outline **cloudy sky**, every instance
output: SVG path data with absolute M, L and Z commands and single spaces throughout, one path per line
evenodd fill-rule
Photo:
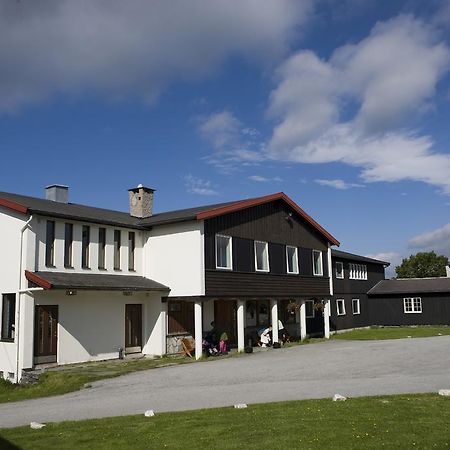
M 0 147 L 2 162 L 0 190 L 42 197 L 44 185 L 55 183 L 68 184 L 72 202 L 127 210 L 127 189 L 140 183 L 157 189 L 155 209 L 161 211 L 255 196 L 284 191 L 340 240 L 342 250 L 380 257 L 396 263 L 404 256 L 429 248 L 450 256 L 450 9 L 449 1 L 389 0 L 235 0 L 151 0 L 1 0 L 0 5 Z

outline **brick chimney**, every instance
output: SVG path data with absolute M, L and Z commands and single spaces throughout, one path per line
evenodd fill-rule
M 69 187 L 64 185 L 54 184 L 46 187 L 46 199 L 49 200 L 56 202 L 63 203 L 68 203 L 68 193 Z
M 135 188 L 129 189 L 130 215 L 134 217 L 141 218 L 147 218 L 152 216 L 153 202 L 153 198 L 155 190 L 150 188 L 144 187 L 141 183 Z

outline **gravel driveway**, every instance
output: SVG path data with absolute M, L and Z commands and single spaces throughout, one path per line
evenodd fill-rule
M 241 357 L 153 369 L 93 383 L 93 388 L 60 396 L 12 403 L 0 404 L 0 427 L 11 427 L 28 424 L 32 421 L 44 422 L 86 419 L 142 413 L 149 408 L 159 412 L 227 406 L 237 403 L 255 403 L 329 397 L 336 393 L 348 396 L 358 396 L 407 393 L 432 392 L 442 388 L 450 389 L 450 335 L 430 338 L 377 341 L 352 341 L 334 340 L 327 342 L 257 353 Z

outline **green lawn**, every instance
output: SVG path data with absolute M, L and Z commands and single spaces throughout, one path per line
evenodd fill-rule
M 175 356 L 152 359 L 145 358 L 125 360 L 114 360 L 103 362 L 95 362 L 69 365 L 62 368 L 64 370 L 49 370 L 43 374 L 37 384 L 25 386 L 15 385 L 0 379 L 0 403 L 63 394 L 83 388 L 85 384 L 102 379 L 110 378 L 126 374 L 132 372 L 170 365 L 189 363 L 196 360 L 184 357 Z
M 450 335 L 450 326 L 404 326 L 400 327 L 371 327 L 367 329 L 361 329 L 332 335 L 332 339 L 355 340 L 377 340 L 410 338 L 429 337 L 444 335 Z
M 0 448 L 43 449 L 55 448 L 64 449 L 226 449 L 332 449 L 444 449 L 450 447 L 450 398 L 441 397 L 436 394 L 352 398 L 344 402 L 332 402 L 331 399 L 299 401 L 258 405 L 251 405 L 246 409 L 226 408 L 175 413 L 158 414 L 150 419 L 141 415 L 75 422 L 50 423 L 43 430 L 32 430 L 28 427 L 0 430 Z

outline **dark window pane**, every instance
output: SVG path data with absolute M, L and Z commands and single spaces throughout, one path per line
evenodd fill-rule
M 128 245 L 128 267 L 130 271 L 133 271 L 135 267 L 134 261 L 135 257 L 135 233 L 133 232 L 129 232 Z
M 104 228 L 99 228 L 98 245 L 98 268 L 101 269 L 105 269 L 105 261 L 106 239 L 106 229 Z
M 4 294 L 2 297 L 2 329 L 1 336 L 2 340 L 13 340 L 15 336 L 15 311 L 16 305 L 15 298 L 15 294 Z
M 65 237 L 64 258 L 64 265 L 67 269 L 68 268 L 72 267 L 72 258 L 73 236 L 73 224 L 67 223 L 65 225 Z
M 49 267 L 53 267 L 54 265 L 54 255 L 55 233 L 55 222 L 53 221 L 47 221 L 46 236 L 46 266 Z
M 90 227 L 88 226 L 83 226 L 82 229 L 82 268 L 89 268 L 89 256 L 90 236 Z
M 115 230 L 114 233 L 114 269 L 119 270 L 120 270 L 120 260 L 121 240 L 121 231 L 119 230 Z

